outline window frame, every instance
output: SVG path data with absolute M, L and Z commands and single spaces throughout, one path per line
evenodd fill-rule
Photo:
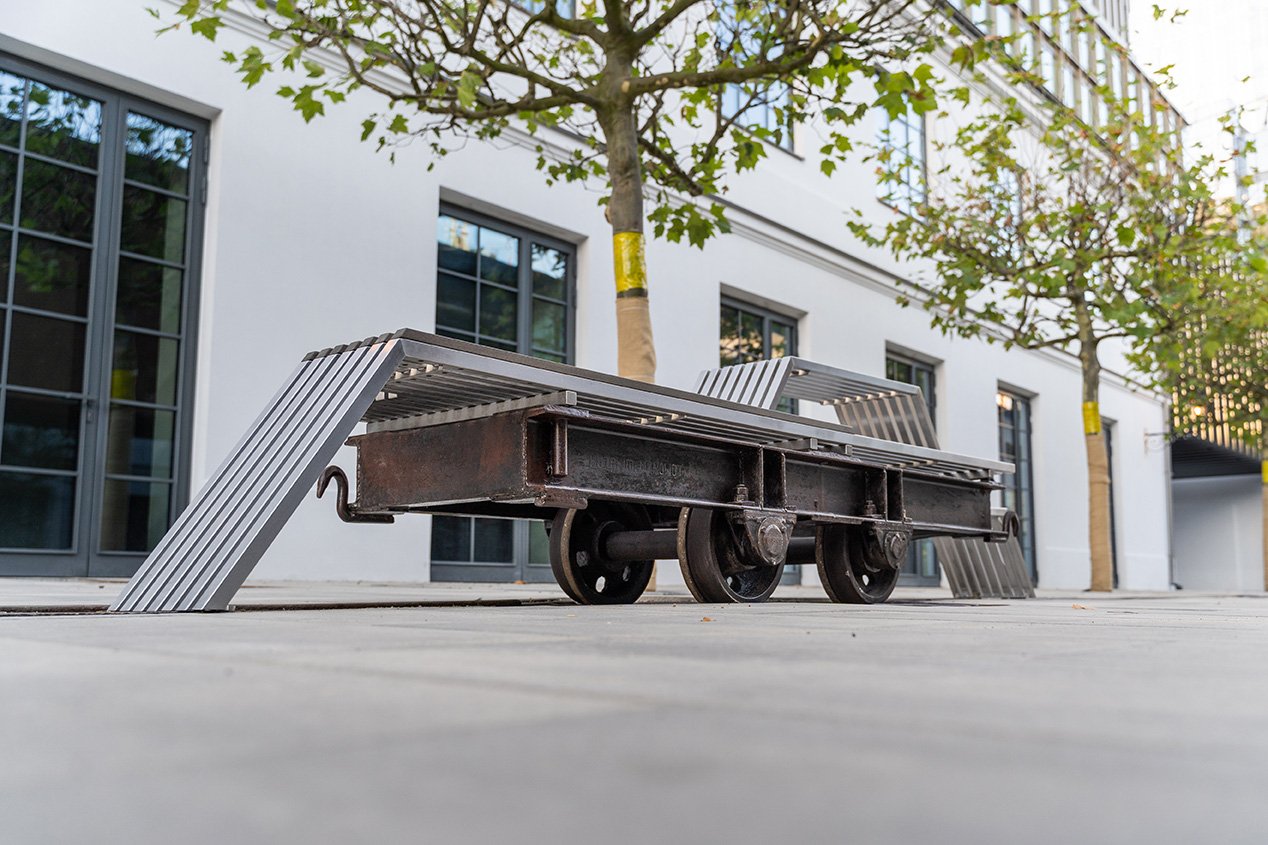
M 533 356 L 532 331 L 532 307 L 534 298 L 540 298 L 552 303 L 565 305 L 565 347 L 563 363 L 573 365 L 576 359 L 577 245 L 541 232 L 454 204 L 441 201 L 437 218 L 448 216 L 519 239 L 519 278 L 517 284 L 517 339 L 515 344 L 517 353 Z M 562 251 L 569 256 L 565 285 L 566 298 L 563 302 L 549 297 L 539 297 L 533 292 L 531 273 L 531 243 Z M 434 324 L 436 333 L 451 332 L 444 336 L 475 343 L 481 338 L 479 304 L 478 299 L 474 316 L 474 332 L 444 327 L 438 321 Z M 439 275 L 442 271 L 468 278 L 463 274 L 441 268 L 437 254 L 435 306 L 440 306 Z M 477 277 L 471 277 L 479 284 L 489 283 Z
M 938 370 L 940 363 L 907 353 L 888 345 L 885 354 L 885 375 L 887 379 L 920 387 L 935 433 L 937 430 L 937 416 Z M 931 539 L 914 540 L 909 546 L 907 555 L 900 571 L 900 584 L 912 586 L 938 586 L 941 582 L 940 565 Z M 914 380 L 908 381 L 891 376 L 891 364 L 910 367 Z M 918 372 L 926 375 L 930 390 L 926 393 L 917 376 Z
M 888 151 L 891 157 L 890 161 L 882 163 L 877 184 L 877 199 L 884 205 L 894 210 L 912 217 L 919 217 L 918 209 L 928 201 L 929 185 L 927 160 L 928 132 L 925 114 L 916 115 L 908 111 L 892 119 L 888 112 L 879 108 L 876 112 L 878 123 L 876 135 L 878 146 Z M 903 178 L 885 179 L 886 164 L 893 171 L 893 154 L 900 151 L 892 142 L 893 128 L 897 125 L 903 126 L 905 142 L 902 151 L 907 160 L 902 166 Z M 912 130 L 918 126 L 918 160 L 911 155 L 912 141 Z M 916 169 L 918 163 L 919 177 L 914 183 L 906 174 Z
M 750 302 L 724 293 L 720 298 L 719 311 L 719 343 L 721 343 L 721 308 L 732 308 L 762 320 L 762 356 L 760 360 L 770 360 L 771 332 L 771 322 L 778 322 L 789 327 L 791 331 L 788 342 L 789 352 L 784 357 L 794 357 L 798 355 L 799 333 L 799 318 L 793 315 Z M 722 362 L 719 348 L 719 366 L 728 366 L 737 362 Z
M 578 245 L 529 227 L 488 214 L 471 210 L 456 203 L 441 201 L 438 207 L 436 232 L 440 218 L 447 216 L 518 239 L 516 353 L 533 356 L 533 301 L 538 298 L 563 306 L 565 311 L 564 364 L 574 365 L 576 357 L 577 285 Z M 466 580 L 493 583 L 508 583 L 512 580 L 547 582 L 553 579 L 548 562 L 533 562 L 532 520 L 512 519 L 511 561 L 484 561 L 476 558 L 478 519 L 493 519 L 459 514 L 443 515 L 466 521 L 469 534 L 468 561 L 447 560 L 435 556 L 435 529 L 427 542 L 432 581 Z M 568 257 L 564 301 L 534 294 L 532 281 L 531 248 L 535 244 L 562 252 Z M 434 327 L 438 334 L 474 343 L 481 339 L 479 301 L 477 296 L 472 334 L 460 329 L 448 329 L 436 320 Z M 441 301 L 439 281 L 442 272 L 473 280 L 478 285 L 488 282 L 477 275 L 473 276 L 441 268 L 438 243 L 434 268 L 436 284 L 432 313 L 438 316 Z
M 1004 385 L 997 385 L 997 432 L 1000 460 L 1014 463 L 1014 473 L 1001 474 L 1000 481 L 1006 489 L 1000 491 L 1000 500 L 1003 505 L 1005 491 L 1011 490 L 1017 501 L 1018 507 L 1013 508 L 1019 518 L 1021 529 L 1018 539 L 1032 582 L 1037 584 L 1039 576 L 1038 568 L 1034 496 L 1035 483 L 1034 472 L 1034 445 L 1033 404 L 1035 396 Z M 1024 409 L 1024 425 L 1011 425 L 1014 435 L 1014 451 L 1018 457 L 1022 454 L 1017 434 L 1022 433 L 1025 438 L 1024 458 L 1020 460 L 1006 454 L 1003 445 L 1003 435 L 1005 424 L 1002 418 L 1004 396 L 1012 400 L 1014 415 L 1019 405 Z M 1024 477 L 1025 485 L 1020 482 Z
M 111 375 L 115 345 L 120 258 L 125 256 L 120 243 L 126 175 L 127 115 L 132 112 L 193 133 L 186 212 L 186 244 L 182 255 L 181 320 L 176 334 L 129 326 L 120 330 L 163 338 L 175 337 L 179 344 L 176 367 L 175 424 L 172 435 L 172 461 L 170 478 L 136 478 L 137 483 L 169 483 L 168 529 L 190 500 L 199 337 L 211 131 L 209 120 L 164 105 L 124 89 L 0 50 L 0 69 L 100 102 L 102 106 L 92 248 L 90 292 L 84 355 L 83 403 L 79 425 L 80 453 L 75 472 L 76 484 L 73 542 L 69 549 L 6 549 L 0 553 L 0 574 L 108 577 L 130 577 L 150 551 L 103 550 L 104 485 L 118 474 L 107 471 Z M 13 313 L 12 302 L 1 306 L 6 329 Z M 20 220 L 6 229 L 14 233 L 12 248 L 15 253 Z M 164 196 L 175 195 L 161 186 L 145 186 Z M 0 402 L 0 427 L 3 423 L 3 408 Z M 171 266 L 158 258 L 156 265 Z

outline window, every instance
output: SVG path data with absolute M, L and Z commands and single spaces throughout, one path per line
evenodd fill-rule
M 793 126 L 787 110 L 789 105 L 789 88 L 785 83 L 773 82 L 762 85 L 755 90 L 752 85 L 727 84 L 722 93 L 721 114 L 726 118 L 738 118 L 735 124 L 750 129 L 762 129 L 772 134 L 766 139 L 783 149 L 793 151 Z
M 723 296 L 721 307 L 719 364 L 723 367 L 763 360 L 795 356 L 797 352 L 796 320 L 787 316 Z M 776 409 L 788 413 L 797 413 L 795 400 L 783 399 Z
M 560 362 L 571 360 L 571 321 L 572 247 L 501 224 L 476 223 L 481 219 L 465 213 L 441 213 L 438 222 L 437 332 L 443 335 Z
M 931 420 L 936 428 L 936 374 L 934 365 L 889 352 L 886 359 L 886 379 L 919 386 Z M 900 577 L 904 583 L 923 586 L 937 586 L 940 582 L 938 563 L 932 540 L 925 539 L 913 542 L 909 547 L 907 558 L 900 572 Z
M 1057 92 L 1056 59 L 1053 49 L 1048 43 L 1044 42 L 1040 48 L 1039 61 L 1040 59 L 1039 70 L 1043 88 L 1054 96 Z
M 192 326 L 202 207 L 206 124 L 107 89 L 0 56 L 0 484 L 0 573 L 55 575 L 131 575 L 168 528 L 187 495 Z
M 927 198 L 927 181 L 925 165 L 925 126 L 923 116 L 905 113 L 891 119 L 887 111 L 877 111 L 881 167 L 878 188 L 878 199 L 905 214 L 916 216 Z
M 1001 505 L 1015 511 L 1020 521 L 1020 544 L 1032 581 L 1037 581 L 1033 491 L 1033 472 L 1031 414 L 1031 399 L 1015 393 L 1000 389 L 997 394 L 1000 460 L 1015 464 L 1015 473 L 1002 475 Z
M 556 11 L 559 16 L 570 19 L 575 17 L 575 0 L 557 0 L 556 5 Z M 534 15 L 543 11 L 545 7 L 545 0 L 524 0 L 520 3 L 527 11 Z
M 723 296 L 720 309 L 719 356 L 720 367 L 763 360 L 795 356 L 797 352 L 796 319 L 785 315 Z M 780 584 L 801 584 L 800 565 L 786 564 Z M 785 398 L 777 405 L 776 410 L 788 413 L 797 413 L 796 401 Z
M 438 250 L 436 328 L 437 334 L 564 363 L 573 361 L 575 251 L 572 245 L 505 223 L 457 209 L 442 207 L 437 226 Z M 435 515 L 432 530 L 432 580 L 503 581 L 551 581 L 545 531 L 542 522 Z
M 1038 0 L 1037 9 L 1037 13 L 1041 15 L 1040 24 L 1044 31 L 1050 34 L 1053 32 L 1054 20 L 1054 16 L 1057 12 L 1055 0 Z
M 753 130 L 763 130 L 760 134 L 773 144 L 789 151 L 793 150 L 793 129 L 791 117 L 788 112 L 790 88 L 786 83 L 769 80 L 754 80 L 743 84 L 731 83 L 723 87 L 719 108 L 721 117 L 734 120 L 736 126 Z M 727 0 L 717 5 L 719 15 L 717 35 L 719 49 L 739 65 L 761 57 L 776 58 L 780 48 L 767 42 L 759 7 L 746 7 L 746 14 L 741 18 L 733 1 Z

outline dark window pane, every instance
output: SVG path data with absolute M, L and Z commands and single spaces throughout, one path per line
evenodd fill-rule
M 505 519 L 474 518 L 474 561 L 482 563 L 509 563 L 514 561 L 513 546 L 513 521 Z
M 176 340 L 116 330 L 111 386 L 111 398 L 174 406 L 176 398 L 179 344 Z
M 774 359 L 788 356 L 792 354 L 792 327 L 776 321 L 771 321 L 771 346 L 768 357 Z
M 511 352 L 518 352 L 517 345 L 512 342 L 507 342 L 495 340 L 487 338 L 481 338 L 479 342 L 480 344 Z
M 120 245 L 123 250 L 178 263 L 183 262 L 187 201 L 165 196 L 149 190 L 128 186 L 124 188 L 122 224 Z
M 532 266 L 533 288 L 535 294 L 561 300 L 566 298 L 567 255 L 562 252 L 532 243 Z
M 193 142 L 193 132 L 174 127 L 142 115 L 128 113 L 127 118 L 127 130 L 125 178 L 184 194 L 188 194 L 188 178 Z
M 438 263 L 441 268 L 475 276 L 477 269 L 477 227 L 473 224 L 442 214 L 438 221 Z
M 722 306 L 721 311 L 720 336 L 720 366 L 728 366 L 738 362 L 739 346 L 739 311 L 727 306 Z
M 169 526 L 170 484 L 108 480 L 103 485 L 101 549 L 105 551 L 121 551 L 148 552 L 156 545 Z
M 470 550 L 471 518 L 464 517 L 438 516 L 432 518 L 432 545 L 431 556 L 433 561 L 470 562 Z
M 119 324 L 151 329 L 175 334 L 180 332 L 183 274 L 180 270 L 134 259 L 120 258 L 116 318 Z
M 26 394 L 10 391 L 6 397 L 0 462 L 10 466 L 19 466 L 61 470 L 73 470 L 77 469 L 80 420 L 80 402 L 73 400 L 65 400 Z
M 436 319 L 437 325 L 469 332 L 475 332 L 476 282 L 442 272 L 438 274 L 437 306 Z
M 22 227 L 87 242 L 92 242 L 96 192 L 96 176 L 28 158 L 24 163 L 20 218 Z
M 542 349 L 558 352 L 565 352 L 566 322 L 566 312 L 564 306 L 539 300 L 533 300 L 533 345 Z
M 114 474 L 171 478 L 175 428 L 175 412 L 123 406 L 112 403 L 110 408 L 106 468 L 106 472 Z
M 481 226 L 480 233 L 480 276 L 484 279 L 516 287 L 518 281 L 518 259 L 519 239 Z
M 20 128 L 26 80 L 0 70 L 0 144 L 17 147 L 19 143 Z
M 545 352 L 539 350 L 533 352 L 533 356 L 542 359 L 552 361 L 559 363 L 567 363 L 564 355 Z
M 81 392 L 83 384 L 84 325 L 57 319 L 25 314 L 15 313 L 12 317 L 12 334 L 9 351 L 8 384 L 69 392 Z
M 19 549 L 68 549 L 72 547 L 75 506 L 75 477 L 47 476 L 13 472 L 0 472 L 0 547 Z
M 27 122 L 25 150 L 86 167 L 97 167 L 102 110 L 101 104 L 96 101 L 38 83 L 32 82 L 28 97 Z
M 480 334 L 513 343 L 517 340 L 517 328 L 518 308 L 517 293 L 482 284 L 480 294 Z
M 8 230 L 0 229 L 0 306 L 5 305 L 8 295 L 8 275 L 11 264 L 10 262 L 11 246 L 13 234 Z M 0 322 L 3 318 L 3 311 L 0 311 Z M 0 350 L 4 349 L 0 344 Z
M 764 355 L 761 318 L 751 314 L 741 312 L 740 325 L 740 342 L 739 363 L 747 363 L 763 359 Z
M 0 224 L 12 224 L 14 217 L 14 201 L 16 189 L 17 167 L 17 154 L 0 151 Z
M 78 316 L 86 316 L 90 285 L 92 252 L 91 248 L 68 245 L 31 236 L 19 236 L 15 279 L 14 302 L 19 305 Z

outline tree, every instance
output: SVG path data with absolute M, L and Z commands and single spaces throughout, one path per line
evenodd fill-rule
M 726 189 L 727 175 L 755 167 L 766 154 L 764 142 L 785 142 L 792 126 L 812 121 L 823 128 L 821 168 L 828 174 L 853 150 L 846 130 L 873 106 L 922 112 L 935 108 L 933 70 L 922 59 L 942 44 L 943 5 L 909 0 L 584 0 L 332 0 L 186 0 L 168 29 L 182 26 L 213 41 L 229 14 L 247 14 L 265 26 L 272 49 L 253 46 L 223 56 L 251 87 L 272 71 L 295 72 L 278 90 L 308 121 L 361 88 L 378 94 L 383 107 L 364 120 L 362 140 L 376 140 L 380 150 L 420 136 L 441 156 L 453 138 L 495 138 L 513 125 L 539 135 L 547 127 L 572 132 L 577 142 L 570 156 L 551 158 L 545 146 L 538 144 L 538 165 L 549 181 L 606 180 L 605 209 L 614 237 L 619 374 L 651 382 L 655 372 L 644 255 L 644 223 L 651 221 L 656 235 L 701 246 L 712 234 L 728 231 L 723 205 L 715 200 Z M 644 202 L 650 188 L 652 209 L 645 214 Z M 721 108 L 724 90 L 731 94 L 729 107 Z
M 1104 106 L 1097 127 L 1088 126 L 1070 109 L 1033 93 L 1030 87 L 1042 81 L 1015 65 L 1008 66 L 1015 88 L 986 98 L 979 115 L 934 148 L 943 160 L 922 207 L 882 227 L 851 223 L 856 234 L 902 259 L 926 261 L 933 273 L 918 273 L 912 296 L 930 312 L 933 325 L 946 332 L 1027 349 L 1055 348 L 1072 352 L 1080 361 L 1088 478 L 1092 590 L 1112 589 L 1108 459 L 1098 403 L 1103 350 L 1111 344 L 1124 348 L 1140 379 L 1165 391 L 1185 346 L 1182 335 L 1215 301 L 1230 301 L 1228 269 L 1245 264 L 1237 230 L 1241 209 L 1213 193 L 1224 166 L 1207 153 L 1186 160 L 1177 133 L 1156 126 L 1143 116 L 1166 106 L 1158 102 L 1148 111 L 1102 86 L 1097 93 Z M 881 168 L 891 180 L 903 163 L 890 159 Z

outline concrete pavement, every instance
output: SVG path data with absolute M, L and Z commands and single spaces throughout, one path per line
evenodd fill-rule
M 1268 783 L 1268 604 L 1263 597 L 1050 594 L 1033 601 L 958 602 L 925 590 L 880 607 L 848 607 L 808 600 L 732 606 L 700 605 L 669 595 L 632 607 L 586 608 L 550 600 L 511 606 L 427 606 L 166 616 L 0 615 L 0 842 L 871 842 L 1263 842 L 1268 833 L 1262 806 Z M 549 599 L 538 586 L 510 591 Z M 10 581 L 0 596 L 13 607 Z

